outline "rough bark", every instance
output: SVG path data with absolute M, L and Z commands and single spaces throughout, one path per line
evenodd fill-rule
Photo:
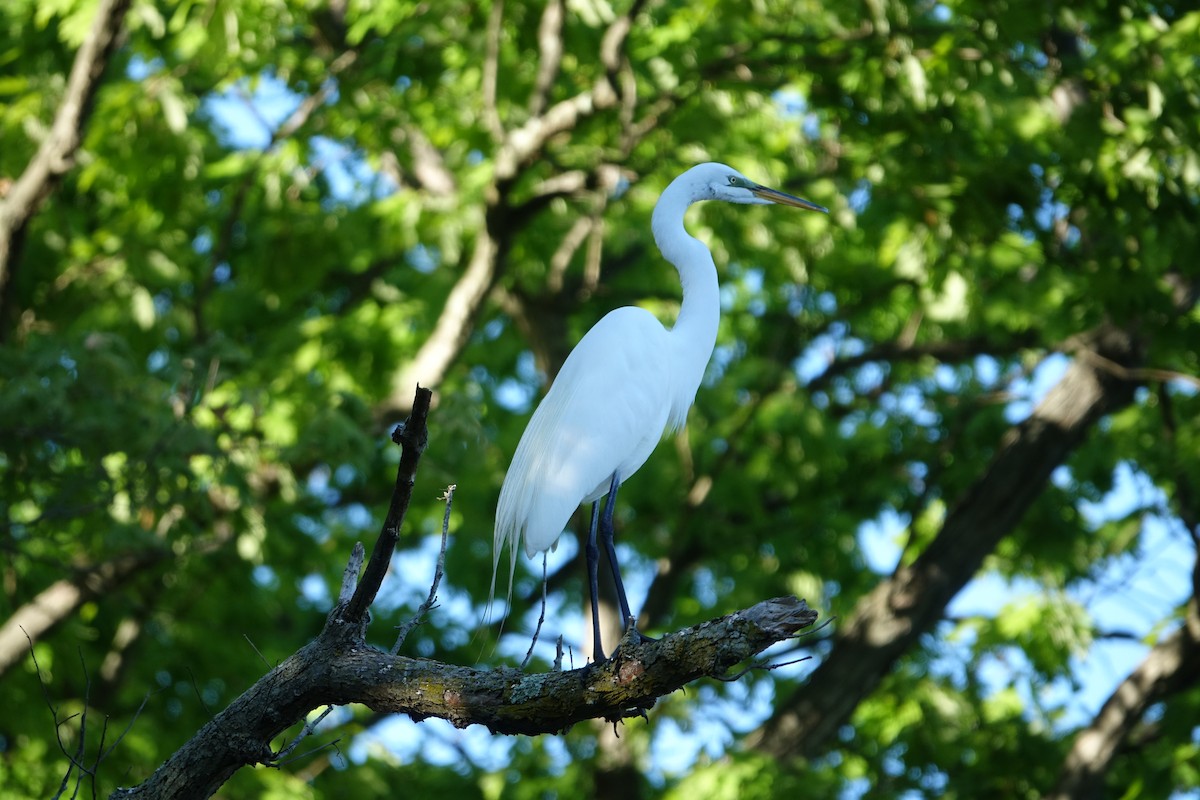
M 112 798 L 200 798 L 210 796 L 243 765 L 274 763 L 271 740 L 321 706 L 361 703 L 378 712 L 406 714 L 417 720 L 438 716 L 461 728 L 480 723 L 496 733 L 533 735 L 560 732 L 585 719 L 619 720 L 642 715 L 660 698 L 703 676 L 720 677 L 737 664 L 812 624 L 818 615 L 801 600 L 788 597 L 761 602 L 752 608 L 641 644 L 628 637 L 609 661 L 569 671 L 528 674 L 509 668 L 487 670 L 392 655 L 364 643 L 362 624 L 343 618 L 344 606 L 333 611 L 321 636 L 284 661 L 206 725 L 146 781 L 133 789 L 117 789 Z
M 950 510 L 938 535 L 912 565 L 902 565 L 862 600 L 838 629 L 830 652 L 801 691 L 779 706 L 769 721 L 747 739 L 750 746 L 775 757 L 814 756 L 828 748 L 838 728 L 847 723 L 858 704 L 875 689 L 897 660 L 944 615 L 945 606 L 979 569 L 984 559 L 1018 523 L 1043 489 L 1053 470 L 1063 463 L 1101 417 L 1131 403 L 1136 384 L 1120 371 L 1140 365 L 1142 348 L 1134 334 L 1107 323 L 1072 342 L 1077 358 L 1064 376 L 1027 419 L 1009 431 L 987 469 Z
M 380 713 L 404 713 L 418 721 L 435 715 L 460 727 L 481 724 L 498 733 L 535 735 L 560 732 L 585 719 L 605 719 L 613 722 L 643 714 L 660 698 L 703 676 L 723 677 L 730 668 L 813 624 L 818 615 L 793 596 L 765 601 L 746 610 L 649 642 L 641 642 L 634 628 L 608 661 L 571 670 L 528 675 L 518 670 L 462 667 L 387 653 L 366 643 L 367 613 L 385 577 L 410 499 L 419 461 L 428 440 L 427 419 L 433 393 L 418 386 L 412 405 L 413 413 L 392 436 L 403 448 L 390 507 L 372 555 L 355 587 L 366 550 L 358 544 L 347 566 L 337 603 L 319 637 L 293 654 L 217 715 L 145 781 L 132 789 L 117 789 L 112 798 L 200 798 L 212 796 L 241 766 L 276 763 L 281 755 L 272 751 L 271 740 L 321 706 L 361 703 Z

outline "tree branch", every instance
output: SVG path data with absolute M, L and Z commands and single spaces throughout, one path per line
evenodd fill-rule
M 56 581 L 20 607 L 0 626 L 0 677 L 28 651 L 28 642 L 37 640 L 53 627 L 67 618 L 89 599 L 106 594 L 137 573 L 171 556 L 170 550 L 151 549 L 123 555 L 79 571 L 74 576 Z
M 275 668 L 212 720 L 140 786 L 114 791 L 111 798 L 199 798 L 211 796 L 238 768 L 274 759 L 271 740 L 319 706 L 361 703 L 378 712 L 407 714 L 417 721 L 430 717 L 444 718 L 459 728 L 480 724 L 497 733 L 534 735 L 560 732 L 588 718 L 615 721 L 644 714 L 658 699 L 703 676 L 720 677 L 735 665 L 792 636 L 815 621 L 818 615 L 801 600 L 784 596 L 643 644 L 627 638 L 609 661 L 566 672 L 527 674 L 511 668 L 487 670 L 391 655 L 363 643 L 362 629 L 332 612 L 321 635 Z
M 564 0 L 548 0 L 540 20 L 537 37 L 539 49 L 539 58 L 534 87 L 529 102 L 529 110 L 532 115 L 539 115 L 547 104 L 553 83 L 558 75 L 563 51 L 562 30 L 565 15 Z
M 407 144 L 409 169 L 413 185 L 436 197 L 452 197 L 459 189 L 454 175 L 447 165 L 443 153 L 429 140 L 421 129 L 414 125 L 401 125 L 392 131 L 393 142 Z M 394 152 L 385 150 L 381 155 L 381 170 L 400 187 L 405 186 L 405 175 Z
M 130 0 L 100 0 L 92 27 L 77 54 L 68 78 L 63 99 L 59 105 L 49 133 L 24 171 L 12 184 L 6 196 L 0 199 L 0 341 L 8 331 L 7 310 L 11 302 L 7 290 L 19 257 L 25 231 L 30 220 L 64 174 L 72 168 L 102 75 L 117 45 L 120 28 Z
M 437 385 L 469 339 L 476 313 L 501 274 L 505 257 L 517 231 L 517 220 L 508 204 L 509 193 L 524 169 L 541 154 L 550 138 L 571 130 L 583 119 L 616 106 L 622 99 L 635 100 L 628 91 L 618 86 L 620 59 L 634 20 L 644 6 L 644 0 L 635 0 L 628 12 L 616 18 L 602 36 L 599 53 L 608 72 L 590 87 L 552 105 L 519 126 L 505 131 L 501 122 L 488 125 L 489 129 L 499 125 L 500 139 L 495 153 L 492 183 L 485 191 L 486 209 L 467 268 L 452 289 L 432 334 L 407 366 L 401 370 L 385 406 L 388 410 L 406 409 L 407 388 L 415 382 Z M 485 118 L 495 112 L 494 88 L 489 88 L 491 79 L 486 73 L 483 78 L 483 113 Z M 499 26 L 500 4 L 496 4 L 489 20 L 489 31 Z M 489 53 L 485 58 L 485 72 L 493 58 L 490 31 Z
M 392 435 L 404 448 L 387 517 L 361 580 L 351 596 L 353 579 L 364 553 L 357 545 L 342 580 L 338 603 L 328 616 L 322 634 L 278 665 L 203 727 L 140 786 L 114 791 L 111 798 L 199 798 L 211 796 L 241 767 L 254 764 L 277 765 L 280 754 L 273 751 L 270 742 L 317 707 L 361 703 L 379 713 L 405 713 L 417 721 L 436 716 L 463 728 L 478 723 L 497 733 L 534 735 L 560 732 L 585 719 L 604 719 L 614 722 L 643 714 L 660 698 L 703 676 L 722 678 L 733 667 L 816 622 L 817 613 L 792 596 L 765 601 L 743 611 L 644 643 L 632 628 L 609 661 L 572 670 L 529 675 L 512 667 L 493 670 L 457 666 L 387 653 L 366 643 L 367 611 L 385 575 L 411 495 L 416 468 L 427 440 L 427 418 L 432 392 L 418 387 L 411 417 Z
M 1184 623 L 1175 633 L 1155 645 L 1143 661 L 1117 688 L 1104 704 L 1090 725 L 1078 734 L 1065 760 L 1057 785 L 1045 800 L 1071 800 L 1104 796 L 1104 778 L 1122 745 L 1150 707 L 1186 687 L 1193 686 L 1200 677 L 1200 599 L 1193 597 L 1189 603 Z
M 938 535 L 912 564 L 900 566 L 891 578 L 882 582 L 860 602 L 838 630 L 831 653 L 813 673 L 804 692 L 781 704 L 772 718 L 749 738 L 749 745 L 775 757 L 812 756 L 822 751 L 860 702 L 919 637 L 940 619 L 949 600 L 969 581 L 1003 537 L 1013 530 L 1043 489 L 1052 471 L 1069 456 L 1100 418 L 1133 402 L 1135 384 L 1097 366 L 1094 359 L 1078 358 L 1030 416 L 1007 433 L 990 465 L 950 510 Z M 1079 338 L 1080 347 L 1129 369 L 1140 365 L 1142 344 L 1125 330 L 1106 324 Z
M 348 623 L 365 625 L 366 614 L 378 591 L 387 572 L 411 498 L 417 467 L 428 441 L 427 421 L 432 395 L 431 390 L 417 386 L 411 415 L 394 430 L 392 439 L 403 448 L 389 509 L 379 537 L 356 590 L 342 612 L 342 618 Z M 335 614 L 342 609 L 335 608 Z
M 482 68 L 481 82 L 482 98 L 482 118 L 486 127 L 496 141 L 501 141 L 504 137 L 504 129 L 497 109 L 497 88 L 499 68 L 500 46 L 504 9 L 504 0 L 494 0 L 488 18 L 485 41 L 485 51 Z

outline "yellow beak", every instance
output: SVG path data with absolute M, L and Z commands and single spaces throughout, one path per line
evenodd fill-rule
M 756 185 L 751 188 L 751 192 L 758 197 L 774 203 L 828 214 L 828 209 L 812 202 L 765 186 Z

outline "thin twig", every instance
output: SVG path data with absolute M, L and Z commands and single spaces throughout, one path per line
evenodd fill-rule
M 291 754 L 302 741 L 314 732 L 316 728 L 334 709 L 334 705 L 329 705 L 312 721 L 308 722 L 292 742 L 273 756 L 266 765 L 277 768 L 283 763 L 285 758 Z
M 760 670 L 768 672 L 805 661 L 812 659 L 811 655 L 800 658 L 775 664 L 760 662 L 755 662 L 743 669 L 731 675 L 715 676 L 717 680 L 724 682 L 735 682 L 739 680 L 747 674 L 755 670 Z
M 91 785 L 93 800 L 97 799 L 96 774 L 98 772 L 101 761 L 100 753 L 104 750 L 104 744 L 107 737 L 109 722 L 109 717 L 105 716 L 102 727 L 97 752 L 97 758 L 93 768 Z
M 546 593 L 547 589 L 547 555 L 543 552 L 542 596 L 539 616 L 529 648 L 525 657 L 520 666 L 521 671 L 527 667 L 532 657 L 534 649 L 537 643 L 545 618 L 546 613 L 547 597 Z
M 148 692 L 143 698 L 141 703 L 132 716 L 127 726 L 107 750 L 101 749 L 97 761 L 98 764 L 107 758 L 124 739 L 140 716 L 152 694 Z
M 79 653 L 85 677 L 84 699 L 82 713 L 78 715 L 74 714 L 62 720 L 58 718 L 57 708 L 53 704 L 46 684 L 42 676 L 32 639 L 26 634 L 29 645 L 29 650 L 47 707 L 51 710 L 56 736 L 60 750 L 69 762 L 57 792 L 51 797 L 58 798 L 62 796 L 70 782 L 71 772 L 78 770 L 73 797 L 78 795 L 84 775 L 92 776 L 92 789 L 95 796 L 95 770 L 86 768 L 83 763 L 86 743 L 86 724 L 90 694 L 90 676 L 87 671 L 81 649 Z M 73 720 L 76 716 L 80 716 L 80 727 L 79 744 L 76 754 L 72 755 L 67 749 L 62 737 L 61 730 L 62 726 Z M 97 766 L 101 759 L 97 757 Z
M 243 636 L 267 667 L 269 670 L 273 667 L 270 663 L 252 641 L 247 634 L 243 634 Z
M 273 767 L 278 768 L 290 763 L 304 759 L 323 750 L 332 748 L 337 752 L 339 756 L 342 755 L 340 750 L 337 746 L 341 739 L 340 737 L 307 751 L 298 754 L 290 758 L 268 765 Z
M 210 718 L 212 715 L 212 711 L 204 700 L 193 671 L 189 665 L 186 668 L 194 692 L 202 707 Z
M 448 531 L 453 495 L 456 489 L 456 484 L 449 484 L 443 496 L 445 503 L 439 555 L 435 568 L 435 572 L 427 599 L 420 605 L 412 618 L 402 626 L 398 626 L 400 630 L 397 640 L 391 651 L 392 654 L 396 654 L 413 628 L 421 622 L 425 614 L 434 607 L 436 600 L 436 593 L 444 572 L 445 557 L 448 543 Z
M 76 779 L 73 797 L 77 797 L 85 775 L 91 775 L 93 779 L 93 795 L 94 793 L 94 772 L 85 767 L 84 762 L 86 751 L 87 726 L 90 703 L 90 677 L 81 648 L 78 648 L 78 654 L 85 681 L 84 687 L 82 709 L 80 716 L 79 733 L 79 740 L 75 757 L 71 759 L 75 767 L 79 770 Z

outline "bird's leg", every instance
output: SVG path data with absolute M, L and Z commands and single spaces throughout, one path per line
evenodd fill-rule
M 614 581 L 621 613 L 621 626 L 623 631 L 631 617 L 631 612 L 621 576 L 615 550 L 613 516 L 620 482 L 617 474 L 613 473 L 600 526 L 600 537 L 606 551 Z
M 613 516 L 617 494 L 620 484 L 619 477 L 614 473 L 610 486 L 600 527 L 600 536 L 603 542 L 608 558 L 615 585 L 622 616 L 622 631 L 626 630 L 628 626 L 633 626 L 635 618 L 632 614 L 623 583 L 619 567 L 615 548 Z M 641 641 L 652 641 L 651 638 L 637 632 Z
M 593 626 L 594 645 L 593 656 L 594 662 L 599 663 L 606 660 L 602 647 L 600 627 L 598 577 L 599 550 L 597 544 L 597 525 L 599 514 L 599 499 L 592 504 L 592 511 L 589 532 L 585 548 Z

